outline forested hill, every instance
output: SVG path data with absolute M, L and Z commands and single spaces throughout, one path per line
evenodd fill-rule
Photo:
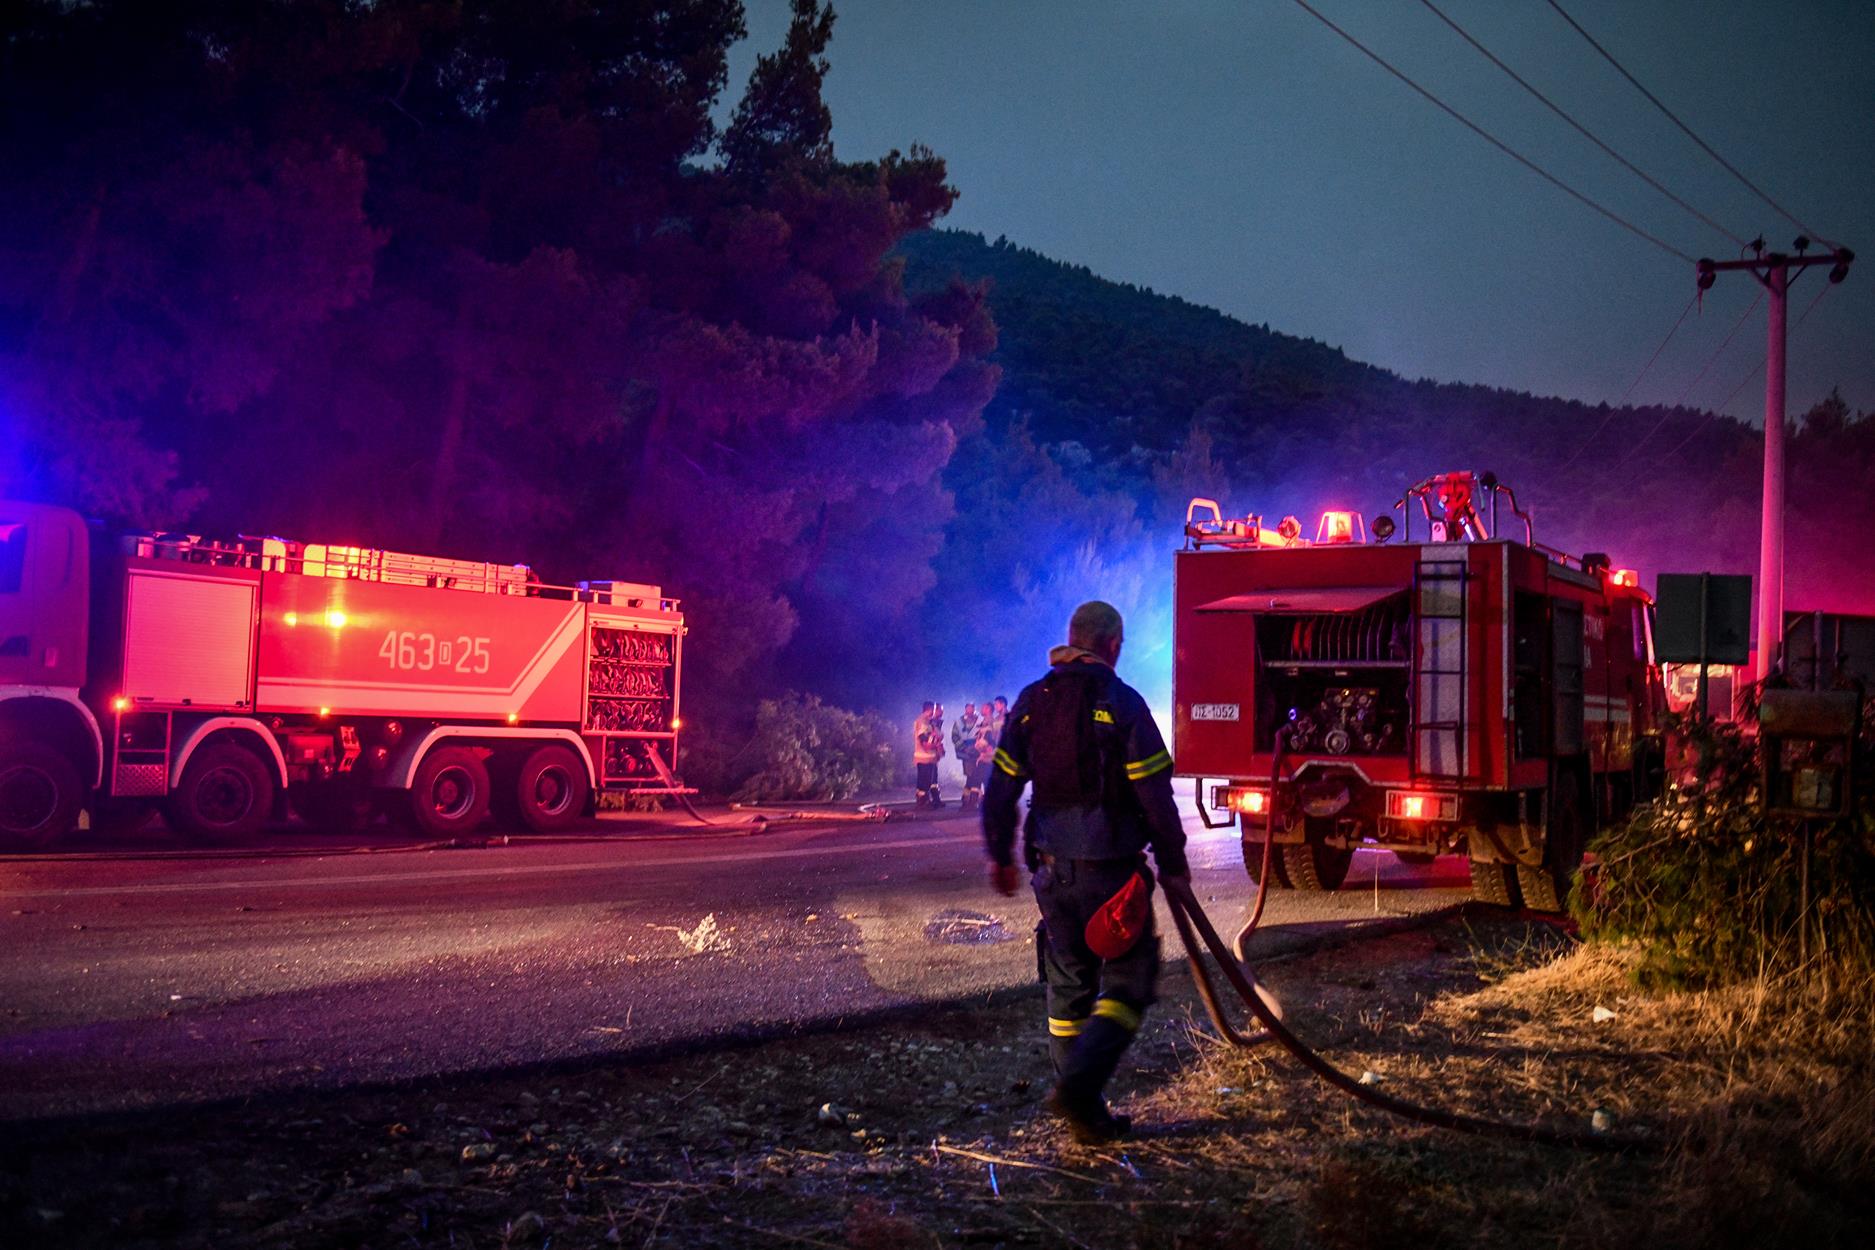
M 989 280 L 1001 344 L 995 358 L 1005 371 L 994 408 L 1007 413 L 1032 412 L 1039 436 L 1106 448 L 1164 447 L 1183 438 L 1194 413 L 1215 397 L 1233 394 L 1246 380 L 1246 370 L 1307 379 L 1310 389 L 1371 386 L 1387 379 L 1385 372 L 1350 360 L 1340 350 L 1241 321 L 1187 300 L 1100 278 L 1087 267 L 1058 262 L 1030 249 L 960 231 L 930 230 L 908 237 L 899 247 L 908 260 L 908 284 L 914 288 L 938 286 L 955 273 L 972 281 Z
M 1686 568 L 1751 570 L 1756 560 L 1759 434 L 1738 420 L 1700 410 L 1651 407 L 1618 409 L 1482 386 L 1407 380 L 1329 347 L 1096 274 L 1005 241 L 935 229 L 902 240 L 909 287 L 929 289 L 950 280 L 988 281 L 1004 383 L 986 413 L 993 427 L 1021 422 L 1066 465 L 1123 487 L 1128 473 L 1143 481 L 1197 435 L 1232 489 L 1237 510 L 1304 515 L 1331 504 L 1384 510 L 1409 483 L 1450 467 L 1495 470 L 1537 515 L 1540 539 L 1572 550 L 1603 549 L 1649 573 Z M 1805 417 L 1792 444 L 1792 593 L 1837 602 L 1846 564 L 1869 565 L 1869 557 L 1839 549 L 1845 507 L 1865 529 L 1875 519 L 1866 485 L 1875 469 L 1875 418 L 1854 415 L 1833 394 Z

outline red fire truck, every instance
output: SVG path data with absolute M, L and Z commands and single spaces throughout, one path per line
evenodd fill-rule
M 46 846 L 68 832 L 87 809 L 95 826 L 143 823 L 158 804 L 173 827 L 206 840 L 251 835 L 287 804 L 317 823 L 354 821 L 387 802 L 431 835 L 471 831 L 494 809 L 538 832 L 563 828 L 589 810 L 595 791 L 685 794 L 675 775 L 684 622 L 677 602 L 656 587 L 615 581 L 545 586 L 526 568 L 265 537 L 215 541 L 191 535 L 105 532 L 63 507 L 0 501 L 0 836 L 16 847 Z
M 1468 856 L 1474 896 L 1498 904 L 1559 911 L 1591 830 L 1656 792 L 1661 780 L 1664 688 L 1652 651 L 1652 602 L 1632 572 L 1613 569 L 1606 555 L 1571 557 L 1535 542 L 1530 518 L 1493 474 L 1444 473 L 1413 486 L 1369 531 L 1360 513 L 1328 511 L 1309 540 L 1293 516 L 1267 530 L 1258 516 L 1227 520 L 1213 500 L 1193 500 L 1186 519 L 1187 545 L 1176 557 L 1174 732 L 1178 774 L 1196 780 L 1201 814 L 1215 828 L 1241 818 L 1247 866 L 1256 875 L 1269 829 L 1273 882 L 1309 891 L 1339 887 L 1357 846 L 1382 847 L 1421 865 L 1448 851 Z M 1423 514 L 1424 534 L 1414 536 L 1413 511 Z

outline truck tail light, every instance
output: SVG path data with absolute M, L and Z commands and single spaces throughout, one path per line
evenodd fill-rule
M 1262 816 L 1270 810 L 1270 796 L 1267 790 L 1220 786 L 1213 789 L 1213 807 L 1253 816 Z
M 1458 819 L 1458 799 L 1456 795 L 1390 791 L 1387 796 L 1386 805 L 1387 815 L 1395 819 L 1453 821 Z

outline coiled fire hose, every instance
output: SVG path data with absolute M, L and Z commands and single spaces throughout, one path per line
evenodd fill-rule
M 1597 1152 L 1641 1154 L 1660 1152 L 1662 1144 L 1651 1139 L 1586 1130 L 1490 1119 L 1414 1103 L 1380 1091 L 1334 1066 L 1290 1031 L 1278 1011 L 1257 987 L 1254 978 L 1224 944 L 1187 885 L 1166 883 L 1165 898 L 1188 957 L 1197 989 L 1213 1024 L 1230 1045 L 1246 1048 L 1274 1040 L 1317 1077 L 1359 1101 L 1414 1122 L 1466 1133 Z M 1201 956 L 1198 934 L 1229 981 L 1263 1028 L 1249 1036 L 1239 1033 L 1227 1019 Z M 1272 771 L 1271 801 L 1266 808 L 1264 851 L 1256 901 L 1250 920 L 1238 938 L 1241 950 L 1262 917 L 1272 853 L 1275 773 L 1284 749 L 1284 736 L 1279 734 Z

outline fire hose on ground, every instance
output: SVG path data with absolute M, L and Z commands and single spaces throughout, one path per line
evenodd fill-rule
M 1660 1152 L 1662 1144 L 1652 1139 L 1556 1126 L 1491 1119 L 1415 1103 L 1380 1091 L 1333 1065 L 1295 1035 L 1284 1022 L 1277 1007 L 1262 993 L 1245 964 L 1225 946 L 1187 885 L 1167 884 L 1164 896 L 1185 949 L 1195 985 L 1214 1026 L 1230 1046 L 1247 1048 L 1275 1041 L 1322 1081 L 1359 1101 L 1414 1122 L 1466 1133 L 1590 1151 L 1638 1154 Z M 1271 800 L 1266 806 L 1262 861 L 1256 898 L 1250 918 L 1236 941 L 1238 952 L 1247 952 L 1247 943 L 1262 918 L 1273 854 L 1275 787 L 1287 736 L 1279 734 L 1272 763 Z M 1229 1022 L 1202 957 L 1198 936 L 1262 1028 L 1257 1033 L 1242 1034 Z

